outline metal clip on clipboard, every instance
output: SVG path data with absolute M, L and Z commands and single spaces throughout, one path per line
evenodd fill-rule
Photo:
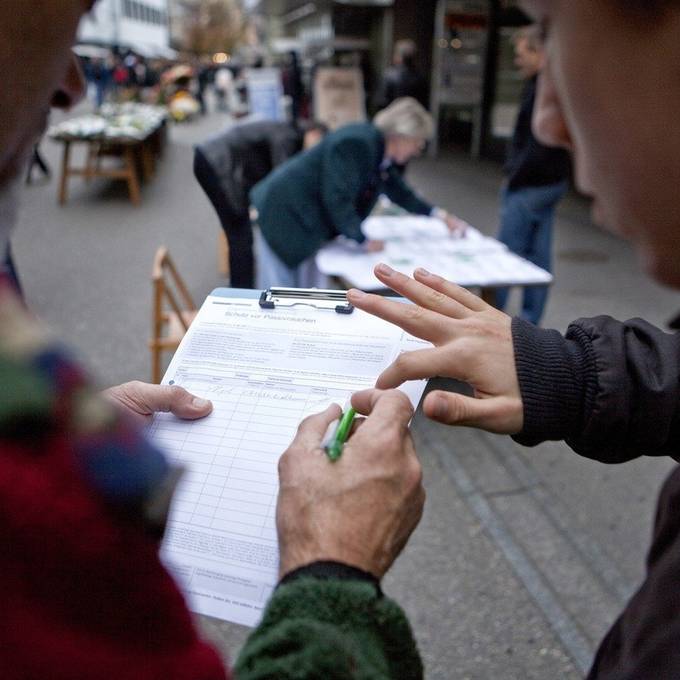
M 264 309 L 271 309 L 301 305 L 314 307 L 320 309 L 328 309 L 340 314 L 351 314 L 355 308 L 347 299 L 346 291 L 310 288 L 294 288 L 272 287 L 260 293 L 259 306 Z

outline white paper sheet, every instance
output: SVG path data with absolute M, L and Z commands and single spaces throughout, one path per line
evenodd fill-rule
M 545 284 L 552 282 L 551 274 L 511 252 L 497 240 L 483 235 L 473 227 L 468 227 L 464 238 L 451 237 L 444 223 L 434 217 L 406 216 L 377 216 L 368 218 L 361 227 L 369 238 L 385 241 L 385 250 L 377 253 L 366 253 L 354 242 L 342 238 L 332 242 L 319 251 L 316 258 L 317 267 L 326 276 L 340 276 L 355 287 L 367 290 L 382 288 L 382 284 L 373 274 L 374 266 L 384 261 L 396 270 L 410 275 L 416 267 L 422 267 L 463 286 L 495 287 L 499 286 Z
M 277 579 L 277 544 L 274 513 L 278 488 L 277 461 L 294 436 L 299 422 L 306 416 L 323 410 L 332 403 L 343 405 L 353 392 L 373 386 L 377 376 L 402 351 L 428 346 L 394 326 L 356 310 L 350 316 L 303 307 L 261 311 L 256 301 L 209 296 L 173 359 L 163 382 L 180 385 L 200 396 L 211 399 L 215 409 L 208 418 L 192 422 L 181 421 L 168 414 L 158 414 L 149 430 L 154 441 L 187 470 L 175 495 L 161 555 L 180 584 L 193 611 L 247 625 L 256 625 Z M 410 383 L 404 388 L 415 406 L 420 399 L 425 382 Z

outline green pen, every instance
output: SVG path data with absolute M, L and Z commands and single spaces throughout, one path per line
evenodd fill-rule
M 328 442 L 324 446 L 327 456 L 331 462 L 337 461 L 340 457 L 344 446 L 349 436 L 356 413 L 355 409 L 350 407 L 342 416 L 338 423 L 332 436 Z

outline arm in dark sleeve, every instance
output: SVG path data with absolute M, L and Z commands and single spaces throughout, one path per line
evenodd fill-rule
M 353 568 L 333 563 L 315 563 L 284 579 L 269 602 L 260 625 L 250 636 L 237 662 L 236 677 L 242 680 L 325 678 L 347 679 L 368 678 L 378 680 L 396 678 L 407 680 L 423 678 L 422 665 L 408 621 L 398 605 L 383 595 L 376 580 Z
M 513 338 L 516 365 L 524 407 L 524 429 L 514 438 L 520 443 L 531 446 L 546 440 L 564 439 L 578 454 L 607 463 L 619 463 L 644 455 L 676 455 L 680 428 L 680 335 L 665 333 L 639 318 L 620 323 L 609 317 L 601 316 L 591 319 L 582 319 L 570 324 L 565 338 L 556 331 L 539 329 L 518 319 L 513 319 Z
M 429 215 L 434 207 L 420 198 L 408 185 L 394 166 L 390 166 L 387 171 L 388 175 L 383 186 L 383 190 L 390 200 L 411 213 L 422 215 Z
M 357 211 L 356 204 L 357 198 L 363 186 L 369 182 L 372 172 L 373 154 L 368 146 L 360 139 L 346 138 L 328 147 L 324 155 L 321 182 L 321 193 L 323 205 L 337 232 L 361 243 L 367 239 L 361 230 L 362 218 Z

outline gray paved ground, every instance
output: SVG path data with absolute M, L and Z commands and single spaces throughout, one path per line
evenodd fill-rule
M 424 519 L 384 586 L 407 609 L 421 646 L 429 678 L 576 678 L 582 676 L 593 650 L 625 598 L 642 576 L 656 492 L 670 463 L 648 459 L 610 468 L 579 458 L 560 443 L 549 443 L 528 451 L 506 438 L 439 426 L 416 417 L 414 430 L 425 471 L 428 500 Z M 103 386 L 150 375 L 146 344 L 150 327 L 150 265 L 157 245 L 167 244 L 199 302 L 213 287 L 228 283 L 216 274 L 217 218 L 191 175 L 192 144 L 227 122 L 214 115 L 204 121 L 172 129 L 172 143 L 153 183 L 143 189 L 143 205 L 136 209 L 127 202 L 121 186 L 100 181 L 89 185 L 74 180 L 68 205 L 57 207 L 55 182 L 30 187 L 15 241 L 16 257 L 30 305 L 80 353 Z M 585 203 L 572 197 L 560 207 L 556 229 L 556 279 L 545 324 L 563 330 L 574 317 L 608 313 L 620 318 L 641 316 L 661 325 L 680 307 L 678 296 L 649 282 L 638 269 L 628 245 L 590 225 Z M 433 200 L 453 210 L 490 235 L 495 232 L 500 171 L 497 165 L 450 155 L 442 160 L 418 160 L 410 170 L 412 182 Z M 233 658 L 247 633 L 246 629 L 204 618 L 204 630 Z M 43 150 L 56 169 L 59 149 L 47 141 Z

